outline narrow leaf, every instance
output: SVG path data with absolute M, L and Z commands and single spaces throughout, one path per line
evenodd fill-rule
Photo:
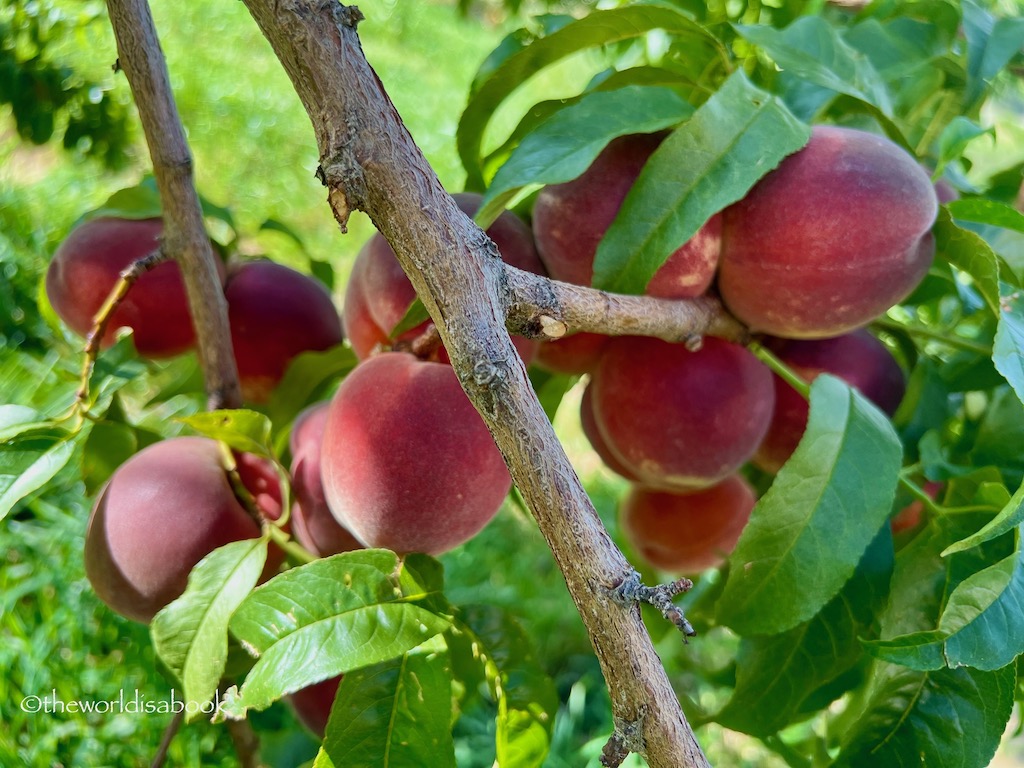
M 224 672 L 228 656 L 228 626 L 232 614 L 255 586 L 263 570 L 267 554 L 267 538 L 258 538 L 233 542 L 215 550 L 200 561 L 191 572 L 185 592 L 154 616 L 150 629 L 156 653 L 181 684 L 185 702 L 196 702 L 197 710 L 213 698 Z
M 717 51 L 719 44 L 713 35 L 688 17 L 670 8 L 646 5 L 595 11 L 581 19 L 573 21 L 505 57 L 475 89 L 460 120 L 457 135 L 458 151 L 468 175 L 468 188 L 481 188 L 485 186 L 479 164 L 482 139 L 492 116 L 503 101 L 533 74 L 577 51 L 639 37 L 654 29 L 664 29 L 668 34 L 682 35 L 702 41 Z
M 1024 291 L 1000 282 L 999 316 L 993 347 L 992 360 L 997 370 L 1010 384 L 1020 399 L 1024 403 Z
M 223 442 L 235 449 L 267 458 L 274 458 L 271 447 L 271 423 L 268 417 L 258 412 L 244 409 L 205 412 L 182 418 L 181 421 L 200 434 Z
M 710 216 L 743 196 L 763 175 L 778 165 L 785 156 L 801 148 L 808 141 L 811 129 L 796 120 L 780 100 L 753 86 L 739 69 L 693 116 L 662 143 L 649 160 L 598 247 L 594 268 L 594 286 L 612 291 L 639 294 L 670 255 L 694 235 Z
M 719 603 L 719 620 L 742 635 L 782 633 L 811 617 L 833 598 L 853 573 L 869 543 L 888 518 L 901 464 L 901 445 L 890 423 L 876 407 L 839 379 L 822 374 L 811 385 L 810 410 L 807 429 L 794 454 L 778 474 L 771 488 L 759 501 L 730 560 L 729 576 Z
M 953 219 L 980 223 L 1004 228 L 1019 232 L 1024 233 L 1024 214 L 1006 203 L 980 198 L 965 198 L 952 201 L 947 204 L 950 213 Z
M 936 241 L 937 254 L 972 278 L 976 287 L 993 313 L 998 314 L 1000 304 L 998 259 L 990 247 L 979 235 L 959 227 L 953 222 L 948 212 L 940 209 L 933 231 Z
M 422 767 L 455 768 L 454 745 L 451 732 L 452 712 L 451 674 L 444 644 L 437 638 L 394 659 L 348 673 L 343 677 L 327 728 L 323 749 L 333 765 L 349 768 L 418 768 Z
M 461 611 L 453 630 L 469 641 L 476 664 L 480 665 L 491 694 L 498 706 L 496 741 L 497 765 L 501 768 L 529 768 L 542 765 L 549 751 L 555 714 L 558 708 L 558 697 L 552 681 L 534 659 L 532 645 L 522 629 L 506 611 L 490 606 L 469 606 Z M 465 648 L 465 643 L 453 643 L 452 648 Z
M 748 41 L 764 50 L 781 69 L 808 81 L 843 94 L 852 96 L 876 107 L 888 117 L 892 117 L 892 103 L 883 79 L 875 69 L 868 58 L 845 42 L 838 31 L 819 16 L 803 16 L 784 30 L 778 30 L 768 26 L 736 26 L 737 32 Z
M 524 138 L 495 176 L 475 217 L 478 224 L 485 229 L 493 222 L 519 190 L 527 186 L 562 183 L 575 178 L 585 171 L 612 139 L 629 134 L 653 132 L 679 124 L 693 113 L 693 107 L 673 90 L 667 87 L 634 85 L 611 91 L 596 91 L 585 95 L 575 103 L 557 112 Z
M 737 657 L 736 684 L 734 692 L 725 706 L 713 719 L 728 728 L 757 736 L 769 736 L 789 724 L 797 714 L 806 698 L 816 690 L 837 678 L 860 660 L 863 652 L 858 638 L 872 623 L 875 610 L 884 604 L 893 566 L 893 547 L 891 533 L 884 525 L 862 559 L 854 575 L 837 596 L 809 621 L 781 634 L 742 639 Z
M 989 83 L 1020 50 L 1024 42 L 1024 18 L 995 19 L 988 11 L 970 0 L 963 2 L 963 28 L 967 43 L 967 87 L 964 97 L 965 106 L 973 105 L 987 90 Z
M 105 420 L 96 422 L 92 427 L 83 447 L 82 456 L 82 478 L 89 494 L 93 494 L 108 479 L 115 469 L 140 449 L 135 431 L 129 424 Z
M 333 379 L 345 376 L 354 368 L 358 361 L 351 349 L 341 344 L 324 351 L 313 351 L 301 353 L 289 365 L 282 379 L 272 392 L 267 407 L 268 414 L 272 422 L 279 427 L 286 425 L 328 385 Z
M 1018 527 L 1024 520 L 1024 484 L 1022 484 L 1013 495 L 1009 501 L 997 515 L 983 527 L 965 538 L 947 547 L 942 553 L 943 557 L 968 550 L 995 539 Z
M 67 432 L 54 428 L 42 428 L 22 433 L 0 445 L 0 520 L 7 516 L 15 504 L 43 486 L 55 476 L 69 461 L 74 451 L 75 443 Z
M 389 333 L 389 338 L 393 340 L 397 338 L 406 332 L 415 328 L 424 322 L 430 319 L 429 314 L 419 297 L 415 297 L 410 304 L 403 316 L 395 326 Z
M 396 554 L 383 550 L 362 550 L 326 558 L 285 572 L 254 591 L 241 605 L 231 620 L 231 630 L 258 660 L 240 690 L 233 714 L 241 714 L 247 708 L 262 709 L 285 694 L 336 675 L 402 655 L 449 627 L 449 619 L 436 613 L 439 584 L 422 583 L 421 573 L 402 568 Z
M 863 766 L 940 766 L 944 768 L 984 768 L 994 755 L 1012 710 L 1016 676 L 1012 665 L 994 672 L 966 669 L 921 672 L 884 664 L 876 672 L 867 706 L 846 736 L 839 757 L 834 764 L 838 768 L 859 768 Z

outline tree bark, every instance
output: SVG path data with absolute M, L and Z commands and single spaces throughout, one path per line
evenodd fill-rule
M 587 628 L 609 688 L 616 725 L 617 748 L 643 754 L 654 768 L 707 765 L 643 624 L 638 603 L 616 598 L 615 588 L 629 580 L 634 570 L 609 538 L 536 397 L 506 329 L 510 278 L 491 240 L 458 209 L 418 149 L 363 54 L 355 28 L 361 17 L 357 9 L 319 0 L 243 0 L 287 71 L 310 117 L 320 152 L 320 174 L 337 220 L 344 231 L 351 209 L 364 210 L 392 246 L 439 330 L 462 386 L 490 429 L 565 578 L 569 591 Z
M 154 174 L 161 200 L 164 224 L 161 248 L 178 262 L 185 283 L 210 409 L 240 407 L 242 400 L 227 318 L 227 307 L 210 242 L 205 230 L 200 202 L 193 182 L 192 159 L 170 85 L 168 73 L 147 0 L 107 0 L 107 7 L 118 50 L 118 64 L 128 79 L 152 159 Z

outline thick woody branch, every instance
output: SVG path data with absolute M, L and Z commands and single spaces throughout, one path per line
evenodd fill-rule
M 726 311 L 715 297 L 707 296 L 686 300 L 674 300 L 616 294 L 548 279 L 505 264 L 505 296 L 509 326 L 512 331 L 536 338 L 558 338 L 568 333 L 585 331 L 615 336 L 622 335 L 652 336 L 671 342 L 687 342 L 705 335 L 710 335 L 743 344 L 749 341 L 749 331 Z
M 634 571 L 609 538 L 538 401 L 505 328 L 506 274 L 493 243 L 455 205 L 414 143 L 363 54 L 355 29 L 360 14 L 337 3 L 317 0 L 243 0 L 286 69 L 310 117 L 320 150 L 320 176 L 328 189 L 328 201 L 342 227 L 352 209 L 363 209 L 391 244 L 440 333 L 464 389 L 490 429 L 565 578 L 569 591 L 587 628 L 607 682 L 616 722 L 632 724 L 627 748 L 644 754 L 654 768 L 682 768 L 707 765 L 641 620 L 639 606 L 615 599 L 612 592 Z
M 154 174 L 162 202 L 164 227 L 161 248 L 177 261 L 182 271 L 197 339 L 199 358 L 205 376 L 208 404 L 211 409 L 239 407 L 241 396 L 231 344 L 226 305 L 210 242 L 205 231 L 199 199 L 193 183 L 192 159 L 170 86 L 168 73 L 147 0 L 107 0 L 107 8 L 117 43 L 119 68 L 124 71 L 132 91 L 151 156 Z

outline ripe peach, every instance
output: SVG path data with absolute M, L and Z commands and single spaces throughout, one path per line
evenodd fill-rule
M 575 375 L 589 373 L 597 364 L 609 337 L 599 334 L 582 332 L 551 341 L 542 342 L 538 347 L 534 362 L 537 367 L 556 373 Z
M 260 536 L 260 527 L 233 494 L 217 442 L 203 437 L 178 437 L 156 443 L 137 453 L 116 470 L 98 498 L 90 516 L 85 540 L 85 571 L 99 599 L 123 616 L 145 623 L 184 591 L 191 568 L 214 549 L 230 542 Z M 267 563 L 271 573 L 280 563 L 280 550 L 275 561 Z
M 319 739 L 323 740 L 329 719 L 330 712 L 338 691 L 342 676 L 336 676 L 301 689 L 289 695 L 287 699 L 301 723 Z
M 291 518 L 294 535 L 300 544 L 315 555 L 322 557 L 362 548 L 360 544 L 351 533 L 340 525 L 331 513 L 326 501 L 321 474 L 321 448 L 328 415 L 329 402 L 322 402 L 309 407 L 296 418 L 290 437 L 292 487 L 296 499 Z
M 919 527 L 924 513 L 924 502 L 920 499 L 915 499 L 890 518 L 891 532 L 896 535 L 911 531 Z M 927 481 L 922 488 L 934 501 L 944 487 L 944 483 L 935 481 Z
M 734 548 L 756 502 L 754 490 L 738 473 L 705 490 L 688 494 L 667 493 L 638 486 L 632 487 L 624 501 L 621 518 L 624 533 L 637 552 L 649 563 L 662 570 L 679 573 L 693 574 L 722 564 Z
M 753 454 L 768 428 L 774 400 L 771 372 L 744 348 L 709 336 L 698 351 L 689 352 L 683 344 L 672 344 L 653 338 L 623 337 L 610 340 L 591 379 L 595 423 L 610 453 L 646 485 L 669 490 L 690 490 L 718 483 L 745 463 Z
M 627 479 L 635 482 L 639 480 L 633 472 L 622 463 L 608 447 L 597 425 L 593 411 L 592 394 L 592 388 L 588 385 L 581 398 L 580 413 L 581 428 L 595 452 L 608 468 Z
M 895 412 L 905 392 L 905 380 L 902 370 L 883 344 L 864 329 L 837 337 L 817 340 L 772 340 L 769 344 L 777 356 L 808 383 L 822 373 L 835 375 L 857 389 L 890 416 Z M 795 450 L 806 428 L 808 413 L 808 402 L 781 378 L 775 377 L 775 406 L 771 426 L 753 458 L 754 464 L 768 472 L 777 472 Z
M 57 249 L 49 266 L 46 278 L 47 295 L 58 316 L 78 335 L 85 337 L 92 328 L 94 318 L 114 287 L 122 270 L 158 248 L 163 226 L 161 219 L 130 220 L 104 217 L 89 220 L 76 227 Z M 113 342 L 115 331 L 121 327 L 131 327 L 134 332 L 134 343 L 140 355 L 153 358 L 169 357 L 186 351 L 194 345 L 195 337 L 183 281 L 177 263 L 169 261 L 159 265 L 139 278 L 113 315 L 102 342 L 105 347 Z
M 630 189 L 650 156 L 658 148 L 666 133 L 630 135 L 613 140 L 582 175 L 568 182 L 546 187 L 539 193 L 533 211 L 533 225 L 538 249 L 551 277 L 569 283 L 590 286 L 593 280 L 593 264 L 598 245 L 613 221 Z M 721 216 L 715 215 L 656 272 L 645 292 L 649 295 L 667 298 L 691 298 L 703 294 L 713 279 L 719 256 L 721 236 Z
M 937 213 L 937 197 L 929 178 L 916 160 L 888 139 L 861 131 L 831 126 L 816 126 L 806 147 L 786 159 L 752 188 L 745 198 L 725 210 L 718 286 L 728 308 L 753 330 L 789 338 L 820 338 L 834 336 L 862 326 L 908 295 L 926 274 L 934 253 L 934 241 L 930 231 Z
M 342 342 L 341 321 L 327 289 L 313 277 L 269 261 L 252 261 L 234 265 L 229 270 L 225 287 L 232 342 L 244 399 L 253 402 L 265 402 L 282 377 L 289 363 L 302 352 L 325 350 Z
M 376 343 L 387 343 L 387 336 L 403 317 L 417 294 L 401 267 L 393 250 L 380 233 L 373 236 L 361 250 L 353 267 L 347 289 L 343 311 L 345 325 L 359 359 L 365 359 Z M 546 274 L 537 254 L 530 229 L 514 214 L 506 210 L 486 231 L 498 248 L 504 261 L 518 268 L 539 274 Z M 472 216 L 479 207 L 481 196 L 470 193 L 452 195 L 460 209 Z M 519 337 L 512 337 L 521 356 L 528 363 L 534 355 L 536 343 Z M 426 327 L 425 323 L 401 335 L 404 340 L 420 335 Z M 442 355 L 442 362 L 447 362 L 447 355 Z
M 379 354 L 360 364 L 342 383 L 332 401 L 323 438 L 321 459 L 323 483 L 327 501 L 334 516 L 366 546 L 389 548 L 399 553 L 420 552 L 437 555 L 470 539 L 494 517 L 512 485 L 503 459 L 487 429 L 462 389 L 450 365 L 421 361 L 407 353 L 392 352 Z

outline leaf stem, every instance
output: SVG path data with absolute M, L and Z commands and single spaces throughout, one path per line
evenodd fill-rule
M 993 350 L 989 346 L 954 335 L 950 332 L 937 331 L 920 324 L 908 324 L 882 317 L 875 320 L 871 325 L 886 330 L 900 330 L 917 337 L 939 342 L 956 349 L 972 352 L 986 356 L 991 356 Z

